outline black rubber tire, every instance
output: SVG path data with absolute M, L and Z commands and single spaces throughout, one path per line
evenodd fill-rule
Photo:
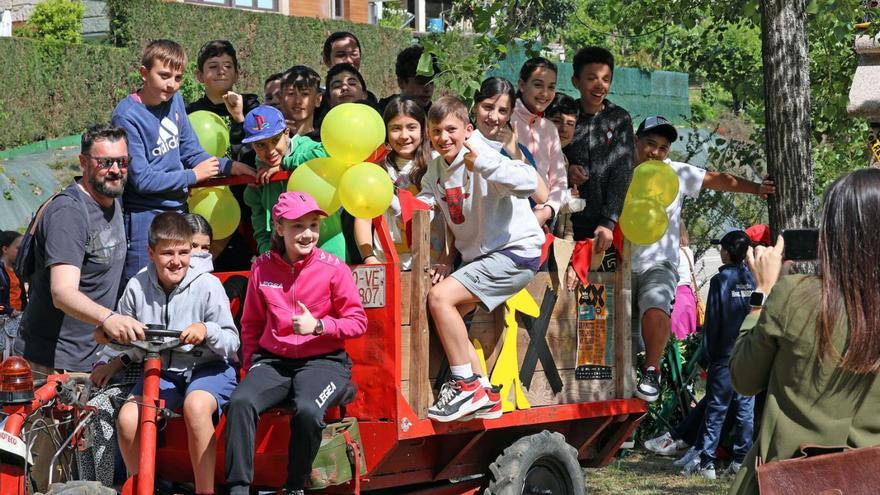
M 116 490 L 106 487 L 101 483 L 97 481 L 92 481 L 78 480 L 64 483 L 53 483 L 49 488 L 45 495 L 116 495 Z
M 566 442 L 565 438 L 561 433 L 545 431 L 521 438 L 503 451 L 490 466 L 489 483 L 483 494 L 488 495 L 581 495 L 585 493 L 584 473 L 577 459 L 577 450 Z

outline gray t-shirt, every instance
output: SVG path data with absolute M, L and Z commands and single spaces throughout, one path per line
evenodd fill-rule
M 70 264 L 81 268 L 79 290 L 91 300 L 107 308 L 115 308 L 126 252 L 126 239 L 120 202 L 116 200 L 111 207 L 103 208 L 78 187 L 75 181 L 48 205 L 40 221 L 34 240 L 38 263 L 42 268 L 34 274 L 29 290 L 29 303 L 20 323 L 20 335 L 15 344 L 15 351 L 30 361 L 46 366 L 73 371 L 90 371 L 98 349 L 94 336 L 94 325 L 74 319 L 54 306 L 50 289 L 50 267 L 57 264 Z

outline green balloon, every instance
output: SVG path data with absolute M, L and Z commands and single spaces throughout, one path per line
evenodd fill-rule
M 222 118 L 213 112 L 205 111 L 196 111 L 189 115 L 189 121 L 203 149 L 208 153 L 219 158 L 225 156 L 229 143 L 229 130 Z

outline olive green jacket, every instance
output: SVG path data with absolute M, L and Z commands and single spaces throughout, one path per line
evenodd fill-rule
M 744 321 L 730 361 L 731 380 L 736 391 L 744 395 L 754 395 L 766 389 L 766 401 L 758 428 L 758 436 L 730 490 L 730 494 L 759 494 L 755 466 L 757 457 L 766 462 L 796 457 L 802 444 L 861 447 L 880 445 L 880 383 L 876 374 L 857 375 L 838 369 L 839 357 L 819 359 L 816 348 L 816 324 L 820 299 L 820 282 L 818 278 L 802 275 L 786 276 L 775 285 L 759 317 L 753 313 Z M 845 313 L 839 320 L 832 339 L 834 347 L 841 353 L 845 352 L 849 331 Z

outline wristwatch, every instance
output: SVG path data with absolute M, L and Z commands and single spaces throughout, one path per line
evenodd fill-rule
M 318 336 L 323 334 L 324 328 L 323 322 L 319 319 L 317 322 L 315 327 L 312 334 Z
M 758 291 L 753 291 L 750 296 L 749 303 L 752 308 L 761 308 L 764 304 L 766 300 L 766 294 L 762 292 Z

